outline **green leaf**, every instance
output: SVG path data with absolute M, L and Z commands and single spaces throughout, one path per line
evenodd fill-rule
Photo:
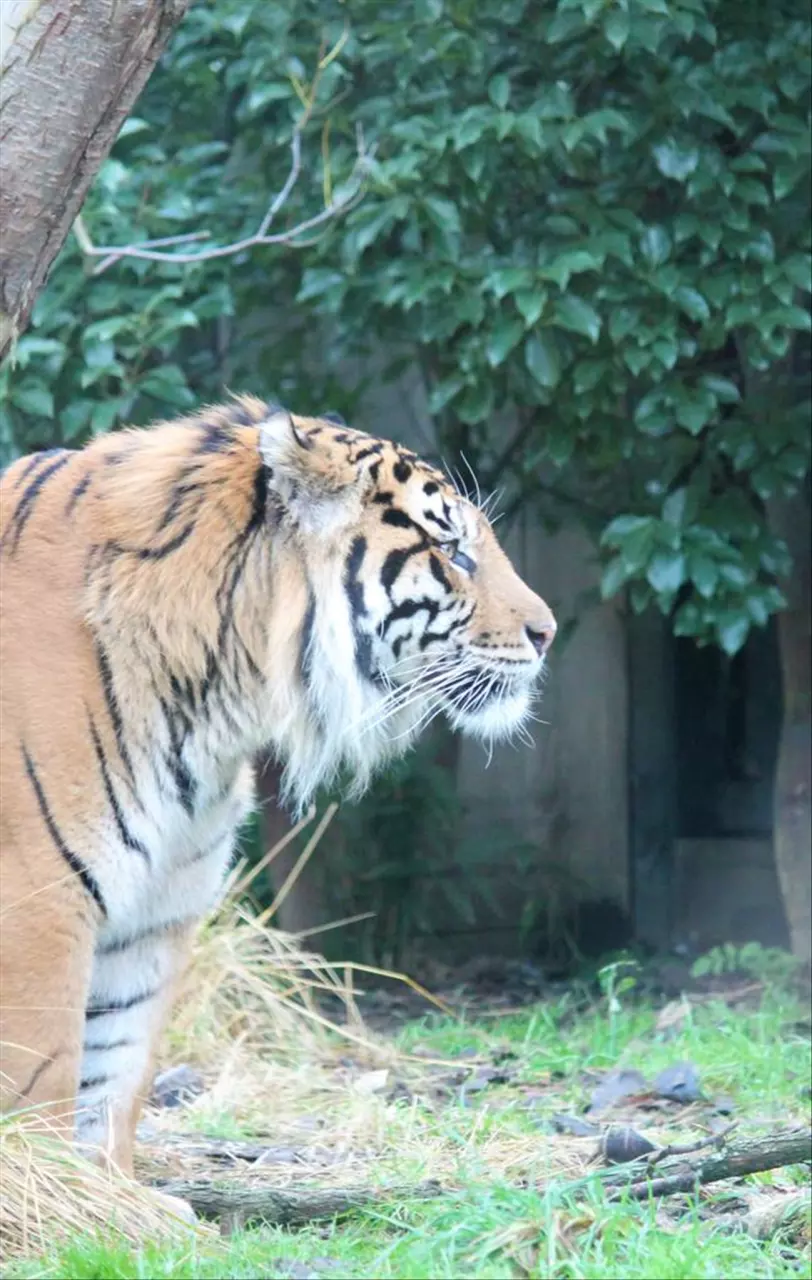
M 565 41 L 584 28 L 584 19 L 581 13 L 571 10 L 559 10 L 552 19 L 547 31 L 547 43 L 554 44 Z
M 556 302 L 553 314 L 554 323 L 570 331 L 582 334 L 590 338 L 593 343 L 597 341 L 601 331 L 601 319 L 592 305 L 585 300 L 575 295 L 569 295 L 565 296 Z
M 558 385 L 561 377 L 560 356 L 554 335 L 546 332 L 530 335 L 525 344 L 525 362 L 528 370 L 539 385 L 546 388 L 553 388 Z
M 151 127 L 149 121 L 143 119 L 135 116 L 130 116 L 125 120 L 118 133 L 118 140 L 149 130 Z
M 462 421 L 470 425 L 483 421 L 488 417 L 492 409 L 493 401 L 493 388 L 491 380 L 484 380 L 474 386 L 467 388 L 455 406 L 456 416 Z
M 614 518 L 602 533 L 600 541 L 602 546 L 617 547 L 626 539 L 641 532 L 642 530 L 653 531 L 654 521 L 651 516 L 642 516 L 630 514 L 625 514 Z
M 486 345 L 486 354 L 489 365 L 494 369 L 502 364 L 509 353 L 521 339 L 525 327 L 522 321 L 515 317 L 500 317 L 489 333 Z
M 577 362 L 574 369 L 573 383 L 576 394 L 580 394 L 593 390 L 606 375 L 610 367 L 609 362 L 605 360 L 586 359 Z
M 92 411 L 90 422 L 91 430 L 94 435 L 105 434 L 114 426 L 123 414 L 123 407 L 127 399 L 117 398 L 107 400 L 96 403 Z
M 174 407 L 187 407 L 195 403 L 195 398 L 180 367 L 173 364 L 164 364 L 153 369 L 140 379 L 137 385 L 139 393 L 147 394 Z
M 614 8 L 605 19 L 603 26 L 604 32 L 608 40 L 616 51 L 621 50 L 628 39 L 630 28 L 630 18 L 627 9 Z
M 667 551 L 663 550 L 657 552 L 653 557 L 648 567 L 646 576 L 648 581 L 655 591 L 662 594 L 670 594 L 676 592 L 686 579 L 686 557 L 681 551 Z
M 714 374 L 704 374 L 700 380 L 702 385 L 713 394 L 716 399 L 722 403 L 729 404 L 738 402 L 741 398 L 739 390 L 735 383 L 730 379 Z
M 680 396 L 676 409 L 676 418 L 679 424 L 684 427 L 693 435 L 697 435 L 713 417 L 713 407 L 702 398 L 688 395 Z
M 547 299 L 547 291 L 541 287 L 531 290 L 521 290 L 514 295 L 514 302 L 524 320 L 526 327 L 530 328 L 538 321 L 544 309 Z
M 708 557 L 700 553 L 692 553 L 689 557 L 689 574 L 698 591 L 704 598 L 709 599 L 714 595 L 719 581 L 718 565 Z
M 432 219 L 440 228 L 457 234 L 461 233 L 461 226 L 459 212 L 455 204 L 450 200 L 434 195 L 426 195 L 423 199 L 424 206 Z
M 263 83 L 253 88 L 248 95 L 244 105 L 244 112 L 250 115 L 257 115 L 267 106 L 273 102 L 285 100 L 293 96 L 291 84 L 281 81 Z
M 519 135 L 530 144 L 534 151 L 541 151 L 543 147 L 543 133 L 541 121 L 538 115 L 533 112 L 525 112 L 516 117 L 515 126 Z
M 695 147 L 682 147 L 672 139 L 668 139 L 652 149 L 657 167 L 664 176 L 683 183 L 697 168 L 699 161 L 699 150 Z
M 90 421 L 91 414 L 94 408 L 94 402 L 86 399 L 78 399 L 73 401 L 60 412 L 60 420 L 63 438 L 67 441 L 75 440 L 87 427 Z
M 505 109 L 510 97 L 510 81 L 508 76 L 504 74 L 500 74 L 491 79 L 488 86 L 488 96 L 495 106 L 501 109 Z
M 458 375 L 454 375 L 438 383 L 432 390 L 429 397 L 429 409 L 432 414 L 438 414 L 462 391 L 466 384 L 464 378 Z
M 657 266 L 667 261 L 670 255 L 672 246 L 669 234 L 662 226 L 653 225 L 646 228 L 640 238 L 640 246 L 643 256 L 650 266 Z
M 710 318 L 710 309 L 706 300 L 698 290 L 687 286 L 681 286 L 674 292 L 674 300 L 679 306 L 682 311 L 692 319 L 698 322 L 703 322 Z
M 641 349 L 629 348 L 623 352 L 623 361 L 634 375 L 638 376 L 643 370 L 649 366 L 652 360 L 652 353 Z
M 616 594 L 628 581 L 630 574 L 621 556 L 616 556 L 606 566 L 602 574 L 600 588 L 602 599 L 607 600 Z
M 54 415 L 54 401 L 53 394 L 46 386 L 31 382 L 12 387 L 10 394 L 10 400 L 19 409 L 34 416 L 52 419 Z
M 550 280 L 558 284 L 562 291 L 566 289 L 572 275 L 594 270 L 601 270 L 606 255 L 598 255 L 581 249 L 559 251 L 551 262 L 540 265 L 539 274 L 544 279 Z
M 681 605 L 676 614 L 673 626 L 674 634 L 678 636 L 694 636 L 701 635 L 705 628 L 705 624 L 702 612 L 695 601 L 690 600 Z
M 523 288 L 532 287 L 533 279 L 532 273 L 525 267 L 508 267 L 498 269 L 490 273 L 486 278 L 486 284 L 496 297 L 500 300 L 508 294 Z
M 614 343 L 618 343 L 631 332 L 637 329 L 641 321 L 641 313 L 639 308 L 634 306 L 619 306 L 611 309 L 609 317 L 609 335 Z
M 739 611 L 726 611 L 721 617 L 717 618 L 715 625 L 715 633 L 722 648 L 729 656 L 733 656 L 743 647 L 751 627 L 751 619 L 748 613 L 743 609 Z
M 682 526 L 685 513 L 687 497 L 687 489 L 683 486 L 670 493 L 664 502 L 662 512 L 664 520 L 671 525 Z

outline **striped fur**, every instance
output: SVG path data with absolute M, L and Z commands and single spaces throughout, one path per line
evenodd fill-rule
M 85 1145 L 130 1169 L 133 1133 L 156 1039 L 193 929 L 218 898 L 237 827 L 252 806 L 252 756 L 270 745 L 284 765 L 285 798 L 300 811 L 320 786 L 345 775 L 354 794 L 436 714 L 445 713 L 454 726 L 489 740 L 521 728 L 555 627 L 549 608 L 522 583 L 499 547 L 484 514 L 411 452 L 326 419 L 299 418 L 245 397 L 187 419 L 98 439 L 79 452 L 52 451 L 15 462 L 0 482 L 0 570 L 2 574 L 0 888 L 0 1044 L 3 1106 L 46 1104 Z

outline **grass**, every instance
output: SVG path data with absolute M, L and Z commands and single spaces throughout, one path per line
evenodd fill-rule
M 760 1241 L 728 1229 L 730 1205 L 769 1192 L 781 1195 L 809 1179 L 802 1169 L 783 1170 L 664 1201 L 607 1203 L 596 1174 L 594 1139 L 556 1135 L 550 1121 L 555 1113 L 581 1114 L 599 1075 L 618 1067 L 636 1067 L 650 1081 L 663 1067 L 689 1060 L 699 1072 L 704 1100 L 689 1106 L 667 1104 L 626 1117 L 655 1142 L 697 1139 L 714 1120 L 713 1099 L 724 1094 L 743 1134 L 809 1121 L 810 1053 L 803 1008 L 786 984 L 764 984 L 743 1007 L 712 995 L 663 1008 L 611 981 L 602 997 L 582 986 L 509 1016 L 430 1014 L 387 1037 L 371 1035 L 359 1017 L 354 989 L 359 975 L 332 967 L 248 917 L 237 929 L 231 907 L 203 938 L 167 1044 L 168 1059 L 198 1062 L 207 1086 L 202 1096 L 181 1111 L 151 1112 L 139 1155 L 141 1176 L 212 1176 L 210 1161 L 171 1141 L 173 1133 L 261 1141 L 292 1155 L 275 1163 L 216 1169 L 215 1176 L 263 1181 L 272 1186 L 377 1186 L 384 1194 L 375 1208 L 297 1230 L 249 1228 L 228 1236 L 181 1233 L 157 1241 L 151 1223 L 141 1231 L 104 1229 L 98 1210 L 80 1230 L 74 1217 L 60 1233 L 43 1230 L 28 1249 L 9 1258 L 3 1273 L 7 1280 L 28 1278 L 189 1277 L 381 1277 L 562 1278 L 795 1277 L 809 1274 L 809 1239 Z M 440 1178 L 444 1194 L 429 1201 L 386 1200 L 387 1186 Z M 319 995 L 344 1005 L 346 1035 L 332 1030 Z M 59 1195 L 58 1184 L 42 1182 L 39 1204 Z

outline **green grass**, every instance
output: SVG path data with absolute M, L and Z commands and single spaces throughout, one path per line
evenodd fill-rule
M 656 1032 L 657 1011 L 648 1005 L 623 1001 L 613 1013 L 607 1000 L 580 1010 L 572 995 L 512 1017 L 466 1022 L 432 1017 L 408 1026 L 397 1039 L 403 1051 L 469 1063 L 509 1054 L 508 1065 L 532 1096 L 510 1084 L 490 1086 L 464 1099 L 455 1090 L 445 1103 L 429 1102 L 418 1093 L 388 1107 L 394 1140 L 379 1156 L 383 1175 L 399 1182 L 432 1174 L 420 1148 L 436 1150 L 439 1142 L 454 1155 L 453 1189 L 436 1200 L 386 1206 L 301 1230 L 250 1229 L 224 1240 L 135 1251 L 108 1241 L 74 1240 L 41 1259 L 9 1264 L 4 1276 L 92 1280 L 143 1278 L 283 1277 L 287 1274 L 348 1278 L 486 1278 L 543 1277 L 659 1280 L 673 1277 L 786 1278 L 809 1274 L 809 1253 L 774 1241 L 762 1243 L 725 1230 L 725 1214 L 713 1215 L 711 1196 L 647 1203 L 606 1203 L 595 1177 L 578 1200 L 559 1179 L 537 1190 L 489 1161 L 489 1138 L 537 1136 L 542 1160 L 552 1111 L 582 1110 L 590 1089 L 588 1074 L 622 1065 L 636 1067 L 650 1078 L 666 1065 L 686 1059 L 696 1064 L 706 1096 L 730 1095 L 742 1132 L 762 1131 L 809 1117 L 809 1038 L 795 1024 L 804 1012 L 790 996 L 773 990 L 755 1010 L 733 1010 L 719 1000 L 694 1007 L 675 1035 Z M 697 1117 L 677 1113 L 638 1121 L 648 1131 L 699 1137 Z M 750 1178 L 750 1185 L 804 1181 L 803 1169 Z M 224 1114 L 220 1133 L 237 1129 Z M 216 1130 L 212 1117 L 195 1127 Z M 718 1200 L 733 1191 L 721 1184 Z

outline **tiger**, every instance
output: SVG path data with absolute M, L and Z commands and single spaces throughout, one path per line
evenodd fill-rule
M 282 767 L 283 801 L 297 815 L 306 811 L 319 787 L 341 785 L 358 797 L 385 763 L 402 754 L 435 716 L 488 743 L 520 732 L 532 710 L 557 622 L 547 604 L 524 583 L 499 545 L 485 511 L 440 471 L 407 448 L 347 426 L 338 415 L 303 416 L 246 395 L 178 419 L 118 430 L 75 450 L 51 449 L 15 460 L 0 479 L 0 1108 L 38 1107 L 81 1151 L 132 1176 L 135 1132 L 161 1033 L 198 924 L 216 907 L 254 790 L 252 760 L 270 751 Z

